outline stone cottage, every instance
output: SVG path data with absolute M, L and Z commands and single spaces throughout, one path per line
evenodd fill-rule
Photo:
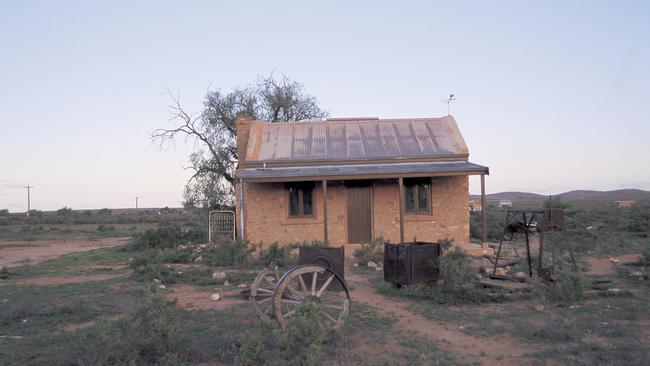
M 236 121 L 238 163 L 235 175 L 237 233 L 252 242 L 277 243 L 301 242 L 305 240 L 324 240 L 335 246 L 359 244 L 381 235 L 392 242 L 429 241 L 450 238 L 456 243 L 469 243 L 468 175 L 480 175 L 483 201 L 484 197 L 484 175 L 489 174 L 488 168 L 468 162 L 469 152 L 455 120 L 451 115 L 439 118 L 387 119 L 369 118 L 332 118 L 321 121 L 272 123 L 241 117 Z

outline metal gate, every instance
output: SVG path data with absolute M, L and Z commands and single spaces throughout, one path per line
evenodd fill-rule
M 209 241 L 212 242 L 221 239 L 235 239 L 235 212 L 227 210 L 219 210 L 209 212 Z

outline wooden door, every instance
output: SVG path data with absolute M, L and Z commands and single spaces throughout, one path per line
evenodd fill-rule
M 348 243 L 360 243 L 369 242 L 371 239 L 371 188 L 369 185 L 356 185 L 347 187 L 347 217 Z

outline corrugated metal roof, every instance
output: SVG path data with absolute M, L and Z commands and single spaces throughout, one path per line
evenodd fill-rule
M 292 181 L 304 179 L 325 179 L 329 177 L 344 178 L 359 178 L 377 176 L 389 176 L 387 177 L 422 175 L 428 176 L 443 175 L 451 175 L 484 174 L 488 173 L 489 168 L 468 162 L 460 161 L 456 162 L 437 162 L 415 163 L 371 164 L 347 165 L 333 165 L 302 167 L 258 168 L 250 168 L 242 169 L 238 174 L 238 178 L 269 181 Z
M 439 118 L 391 119 L 341 119 L 311 122 L 273 123 L 260 123 L 252 129 L 247 150 L 246 161 L 293 161 L 381 159 L 435 157 L 442 156 L 459 155 L 466 156 L 468 152 L 463 138 L 453 117 L 447 116 Z

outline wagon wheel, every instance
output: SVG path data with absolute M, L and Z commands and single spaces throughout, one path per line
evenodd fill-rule
M 273 269 L 265 269 L 259 273 L 251 285 L 250 290 L 250 300 L 253 304 L 256 311 L 262 318 L 271 319 L 273 316 L 273 293 L 279 277 L 277 268 Z
M 350 296 L 343 280 L 331 270 L 318 265 L 302 265 L 293 268 L 283 275 L 276 287 L 273 296 L 273 309 L 276 321 L 283 329 L 287 321 L 301 304 L 308 302 L 315 304 L 323 318 L 335 329 L 341 329 L 348 315 L 350 304 Z

